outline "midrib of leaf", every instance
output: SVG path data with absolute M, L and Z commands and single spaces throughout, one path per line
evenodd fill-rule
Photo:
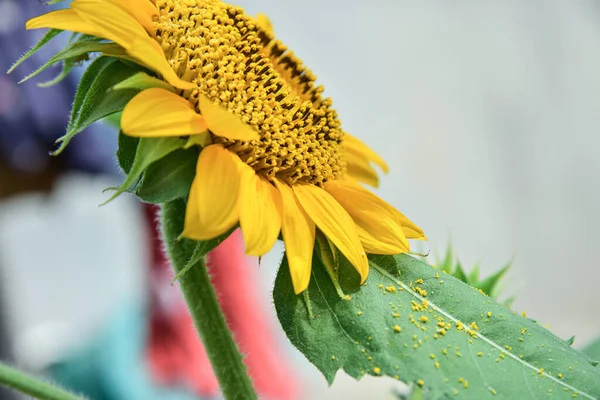
M 540 369 L 520 358 L 505 348 L 496 344 L 494 341 L 477 331 L 477 339 L 482 339 L 485 343 L 506 354 L 521 365 L 530 369 L 539 374 Z M 407 292 L 414 297 L 422 302 L 426 299 L 415 292 L 407 285 L 403 282 L 396 279 L 383 269 L 370 260 L 369 263 L 371 267 L 375 269 L 385 277 L 402 287 Z M 592 400 L 597 400 L 596 398 L 548 374 L 543 370 L 541 374 L 562 386 L 571 390 L 572 390 L 578 394 Z M 429 299 L 427 299 L 429 306 L 441 314 L 450 319 L 456 324 L 458 322 L 468 325 L 456 318 L 451 314 L 447 312 Z M 529 388 L 529 384 L 526 379 L 527 384 Z M 474 365 L 478 365 L 476 361 Z
M 315 279 L 315 283 L 325 303 L 335 319 L 335 321 L 347 337 L 354 343 L 356 339 L 355 339 L 348 333 L 339 320 L 335 312 L 331 307 L 327 298 L 321 289 L 317 279 Z M 314 270 L 312 273 L 313 277 L 314 275 Z

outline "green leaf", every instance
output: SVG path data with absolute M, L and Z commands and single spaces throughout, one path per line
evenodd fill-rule
M 33 47 L 22 56 L 11 66 L 7 72 L 9 74 L 22 63 L 40 49 L 52 39 L 60 33 L 62 32 L 62 30 L 56 29 L 50 29 Z
M 510 269 L 511 263 L 509 262 L 497 272 L 483 280 L 477 283 L 476 287 L 481 290 L 485 293 L 495 298 L 497 297 L 497 288 L 500 281 L 509 269 Z
M 175 92 L 174 88 L 166 82 L 157 78 L 151 76 L 144 72 L 140 72 L 114 86 L 114 90 L 127 89 L 132 89 L 143 90 L 151 88 L 162 88 L 172 92 Z
M 67 59 L 63 64 L 61 71 L 56 77 L 48 81 L 39 83 L 36 85 L 41 88 L 45 88 L 53 86 L 59 83 L 67 77 L 70 72 L 77 63 L 72 59 Z
M 134 161 L 138 145 L 140 139 L 136 137 L 132 137 L 127 135 L 120 131 L 118 137 L 118 148 L 116 154 L 118 163 L 121 168 L 125 173 L 125 174 L 129 174 Z
M 453 271 L 452 275 L 463 282 L 469 284 L 469 282 L 466 274 L 463 268 L 461 263 L 457 260 L 454 271 Z
M 172 280 L 173 284 L 182 276 L 189 271 L 192 267 L 197 266 L 200 261 L 204 259 L 208 253 L 215 249 L 216 247 L 230 236 L 232 232 L 240 226 L 238 224 L 225 233 L 215 238 L 204 241 L 192 241 L 181 237 L 177 240 L 183 241 L 188 243 L 196 243 L 192 255 L 185 266 L 178 272 Z
M 137 147 L 133 162 L 126 178 L 122 185 L 118 188 L 111 198 L 104 203 L 105 204 L 111 201 L 124 192 L 131 189 L 138 181 L 148 166 L 154 162 L 164 157 L 168 154 L 182 147 L 185 143 L 186 139 L 174 138 L 141 138 Z
M 339 368 L 357 379 L 366 374 L 391 376 L 408 383 L 422 385 L 428 399 L 448 398 L 479 399 L 533 399 L 538 398 L 571 399 L 575 391 L 579 398 L 600 399 L 600 371 L 588 357 L 577 351 L 536 323 L 515 313 L 457 279 L 407 255 L 394 256 L 370 256 L 371 269 L 368 280 L 360 289 L 350 293 L 351 300 L 340 299 L 327 273 L 317 257 L 313 257 L 312 277 L 308 290 L 308 304 L 315 318 L 310 318 L 303 296 L 295 296 L 285 257 L 277 276 L 273 295 L 278 318 L 289 339 L 324 375 L 330 384 Z
M 454 272 L 453 255 L 452 248 L 450 244 L 448 244 L 444 260 L 442 264 L 438 266 L 441 270 L 451 274 Z
M 469 275 L 468 276 L 468 282 L 472 287 L 473 285 L 473 283 L 478 282 L 480 273 L 480 266 L 478 262 L 473 268 Z
M 84 36 L 77 40 L 68 44 L 64 49 L 52 57 L 45 63 L 37 69 L 22 79 L 19 83 L 22 83 L 34 77 L 51 66 L 61 61 L 71 60 L 73 64 L 76 62 L 85 60 L 85 56 L 90 53 L 109 51 L 117 46 L 115 43 L 98 43 L 98 41 L 102 39 L 94 37 Z
M 121 61 L 110 57 L 100 57 L 89 66 L 83 75 L 76 93 L 71 115 L 66 134 L 56 141 L 61 144 L 54 154 L 60 154 L 73 137 L 94 122 L 109 115 L 123 110 L 125 106 L 138 91 L 129 89 L 116 91 L 110 90 L 113 86 L 139 71 L 139 69 Z
M 135 194 L 144 202 L 157 204 L 170 201 L 187 196 L 196 172 L 196 165 L 199 154 L 199 150 L 197 146 L 188 150 L 180 149 L 176 150 L 151 164 L 145 171 L 141 182 L 137 185 Z

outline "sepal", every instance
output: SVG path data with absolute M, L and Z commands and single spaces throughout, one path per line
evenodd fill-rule
M 139 140 L 133 160 L 130 165 L 125 181 L 117 188 L 115 193 L 103 205 L 113 200 L 121 194 L 127 191 L 135 191 L 134 188 L 140 180 L 145 170 L 154 162 L 161 159 L 174 151 L 181 148 L 185 145 L 185 139 L 177 138 L 143 138 Z M 130 159 L 130 155 L 129 153 L 125 162 L 129 165 Z M 122 156 L 125 160 L 123 153 Z
M 68 144 L 72 138 L 93 123 L 107 116 L 123 110 L 125 106 L 139 91 L 133 89 L 119 90 L 110 90 L 117 84 L 138 72 L 140 69 L 122 61 L 111 57 L 101 57 L 92 62 L 83 75 L 77 89 L 66 134 L 57 140 L 58 147 L 54 154 L 60 154 Z

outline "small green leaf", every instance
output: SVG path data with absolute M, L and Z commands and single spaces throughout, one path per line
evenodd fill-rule
M 135 90 L 130 89 L 121 91 L 108 90 L 95 106 L 84 103 L 74 127 L 69 131 L 71 135 L 79 133 L 93 123 L 110 115 L 122 111 L 130 100 L 139 92 Z M 97 98 L 92 101 L 98 100 Z
M 60 33 L 62 32 L 62 30 L 56 29 L 50 29 L 33 47 L 22 56 L 11 66 L 7 72 L 9 74 L 22 63 L 40 49 L 52 39 Z
M 152 163 L 145 171 L 141 182 L 137 185 L 135 194 L 144 202 L 156 204 L 163 203 L 187 196 L 196 172 L 196 166 L 200 150 L 196 147 L 187 150 L 179 149 Z
M 452 248 L 450 244 L 448 244 L 444 260 L 442 264 L 438 266 L 442 271 L 446 271 L 447 273 L 452 274 L 454 273 L 453 255 Z
M 102 204 L 105 204 L 113 200 L 119 195 L 133 187 L 138 181 L 148 166 L 154 162 L 164 157 L 168 154 L 182 147 L 185 143 L 185 139 L 175 138 L 141 138 L 137 147 L 133 162 L 126 178 L 122 185 L 118 188 L 111 198 Z
M 45 88 L 53 86 L 59 83 L 66 78 L 75 65 L 77 63 L 72 59 L 68 59 L 64 61 L 64 62 L 60 73 L 54 78 L 48 81 L 39 83 L 36 85 L 41 88 Z
M 472 285 L 472 287 L 474 282 L 478 282 L 480 273 L 480 265 L 478 262 L 473 268 L 469 274 L 468 277 L 468 283 Z
M 453 271 L 452 275 L 453 275 L 458 279 L 468 284 L 469 282 L 466 274 L 464 270 L 463 269 L 462 264 L 457 260 L 454 271 Z
M 157 78 L 151 76 L 144 72 L 140 72 L 121 82 L 113 87 L 114 90 L 127 89 L 132 89 L 143 90 L 151 88 L 162 88 L 172 92 L 175 92 L 174 88 L 170 85 L 164 81 Z
M 72 111 L 66 134 L 56 141 L 61 144 L 54 154 L 60 154 L 73 137 L 94 122 L 109 115 L 123 110 L 125 106 L 138 91 L 132 89 L 115 91 L 110 90 L 113 86 L 139 71 L 139 69 L 121 61 L 110 57 L 100 57 L 91 64 L 83 75 L 76 93 Z
M 510 268 L 512 260 L 495 273 L 488 277 L 480 281 L 480 266 L 478 262 L 468 275 L 458 259 L 454 263 L 454 256 L 451 247 L 449 246 L 446 251 L 444 260 L 442 265 L 438 260 L 438 267 L 442 266 L 441 269 L 446 272 L 452 275 L 473 287 L 481 290 L 486 294 L 496 299 L 498 298 L 500 285 L 502 279 Z M 506 305 L 510 304 L 511 300 L 502 302 Z
M 140 139 L 136 137 L 132 137 L 127 135 L 120 131 L 118 137 L 118 147 L 116 155 L 118 163 L 121 168 L 125 173 L 125 174 L 129 174 L 134 161 L 138 145 Z
M 295 296 L 285 257 L 276 279 L 273 295 L 278 318 L 289 339 L 324 375 L 330 384 L 339 368 L 357 379 L 365 375 L 388 376 L 422 386 L 426 398 L 489 399 L 533 399 L 537 398 L 572 399 L 575 392 L 580 399 L 600 399 L 600 370 L 593 361 L 530 319 L 524 318 L 448 274 L 440 274 L 439 270 L 409 256 L 370 256 L 370 271 L 368 281 L 351 295 L 351 300 L 340 299 L 327 273 L 317 257 L 313 257 L 312 277 L 307 292 L 313 319 L 309 315 L 301 296 Z
M 316 255 L 319 259 L 320 263 L 326 270 L 336 290 L 336 292 L 340 298 L 345 298 L 345 294 L 344 290 L 340 284 L 340 279 L 344 280 L 344 283 L 348 291 L 355 291 L 360 285 L 360 280 L 357 274 L 353 274 L 351 270 L 348 271 L 349 264 L 345 258 L 322 232 L 317 231 L 316 235 L 315 248 L 314 248 Z M 354 280 L 351 284 L 348 278 L 354 278 Z M 347 288 L 348 284 L 350 284 L 350 288 Z
M 77 115 L 86 96 L 91 86 L 100 72 L 106 68 L 109 65 L 116 61 L 108 57 L 99 57 L 88 66 L 83 74 L 75 94 L 74 100 L 68 125 L 69 127 L 73 125 L 77 117 Z
M 511 263 L 509 262 L 497 272 L 478 283 L 476 287 L 480 289 L 485 293 L 495 298 L 497 297 L 497 288 L 499 283 L 502 278 L 510 268 Z
M 117 46 L 115 43 L 97 43 L 101 38 L 90 37 L 86 36 L 68 44 L 64 49 L 52 57 L 45 63 L 37 69 L 22 79 L 19 83 L 22 83 L 34 77 L 51 66 L 61 61 L 72 60 L 73 64 L 77 61 L 83 60 L 88 53 L 109 51 Z
M 189 271 L 192 267 L 198 265 L 198 262 L 203 259 L 206 255 L 217 247 L 221 243 L 230 236 L 232 232 L 238 228 L 237 224 L 236 226 L 220 236 L 219 237 L 204 241 L 195 241 L 196 245 L 193 253 L 186 265 L 176 275 L 172 280 L 172 284 L 176 282 L 179 278 Z M 180 240 L 184 240 L 188 242 L 193 242 L 188 239 L 178 239 Z

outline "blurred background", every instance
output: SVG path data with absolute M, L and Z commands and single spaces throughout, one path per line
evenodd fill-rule
M 338 111 L 345 129 L 368 143 L 388 161 L 391 169 L 376 192 L 422 227 L 430 240 L 418 250 L 432 250 L 431 263 L 450 243 L 466 268 L 480 262 L 485 276 L 514 258 L 504 292 L 518 297 L 512 307 L 538 320 L 564 339 L 576 334 L 575 345 L 583 346 L 600 333 L 597 253 L 593 244 L 600 242 L 600 180 L 599 134 L 600 119 L 600 6 L 594 1 L 567 2 L 556 0 L 487 2 L 316 0 L 235 0 L 251 14 L 266 13 L 272 21 L 277 35 L 315 72 Z M 35 84 L 59 74 L 59 67 L 36 80 L 17 86 L 16 82 L 62 46 L 59 39 L 10 76 L 0 74 L 0 357 L 32 371 L 43 371 L 100 336 L 128 311 L 137 316 L 148 300 L 149 265 L 156 261 L 148 248 L 152 235 L 147 210 L 125 195 L 105 207 L 97 207 L 109 197 L 101 191 L 122 181 L 115 163 L 116 132 L 99 123 L 75 139 L 62 156 L 53 158 L 46 155 L 67 124 L 69 107 L 77 82 L 77 74 L 57 87 L 42 89 Z M 392 399 L 398 384 L 388 379 L 365 379 L 358 383 L 340 373 L 330 389 L 314 367 L 290 346 L 278 329 L 269 295 L 281 254 L 280 247 L 263 259 L 257 272 L 258 312 L 268 317 L 268 326 L 289 365 L 299 369 L 297 380 L 303 387 L 300 398 L 323 399 Z M 44 33 L 23 31 L 25 20 L 46 10 L 37 0 L 0 0 L 0 65 L 4 71 Z

